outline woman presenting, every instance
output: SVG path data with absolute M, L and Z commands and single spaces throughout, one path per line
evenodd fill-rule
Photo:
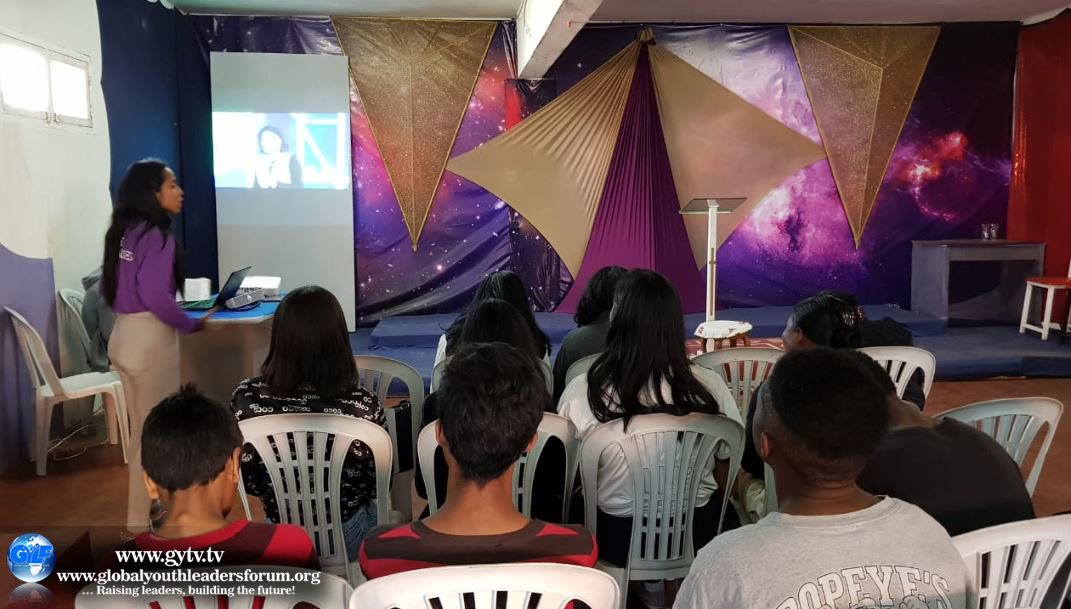
M 179 347 L 177 331 L 191 333 L 199 330 L 205 320 L 191 320 L 176 303 L 176 290 L 185 280 L 185 262 L 183 253 L 170 230 L 170 215 L 182 209 L 183 192 L 176 182 L 174 174 L 163 162 L 143 159 L 131 165 L 119 187 L 110 227 L 106 234 L 101 285 L 104 296 L 118 316 L 108 346 L 108 354 L 123 383 L 125 399 L 130 421 L 129 482 L 127 529 L 141 532 L 149 526 L 150 502 L 145 488 L 140 459 L 142 426 L 149 412 L 160 400 L 179 389 Z

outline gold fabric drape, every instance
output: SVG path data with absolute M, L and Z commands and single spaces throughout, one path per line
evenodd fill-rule
M 351 18 L 333 18 L 334 26 L 341 44 L 349 59 L 350 73 L 362 102 L 409 232 L 413 248 L 417 247 L 422 230 L 496 26 L 494 22 L 433 21 Z
M 585 79 L 514 128 L 475 149 L 450 161 L 448 169 L 469 179 L 495 194 L 526 218 L 544 235 L 575 276 L 583 259 L 613 153 L 640 47 L 649 36 L 626 47 Z M 724 240 L 763 196 L 793 172 L 824 156 L 821 147 L 755 108 L 667 50 L 651 45 L 650 60 L 665 140 L 681 206 L 696 197 L 748 197 L 748 203 L 719 223 L 719 243 Z M 706 219 L 700 215 L 684 217 L 696 265 L 706 261 Z
M 836 185 L 858 247 L 895 146 L 940 30 L 933 26 L 919 27 L 831 26 L 800 27 L 794 26 L 789 29 L 807 91 L 829 160 Z
M 447 169 L 478 184 L 502 199 L 534 226 L 550 243 L 574 277 L 579 271 L 611 161 L 640 46 L 632 43 L 562 95 L 505 133 L 450 161 Z

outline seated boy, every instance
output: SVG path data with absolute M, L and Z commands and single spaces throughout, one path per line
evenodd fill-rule
M 953 419 L 936 420 L 921 413 L 914 404 L 898 398 L 895 387 L 886 371 L 870 357 L 858 352 L 851 354 L 868 368 L 883 390 L 890 418 L 890 427 L 858 477 L 859 487 L 875 495 L 887 495 L 915 504 L 941 523 L 952 536 L 1003 523 L 1034 518 L 1035 513 L 1019 467 L 1003 447 L 992 438 L 973 427 Z
M 846 352 L 820 347 L 787 354 L 779 361 L 757 400 L 753 434 L 758 453 L 773 469 L 780 509 L 756 523 L 718 536 L 699 552 L 673 606 L 677 609 L 707 609 L 717 607 L 764 607 L 775 609 L 885 607 L 926 607 L 930 609 L 961 609 L 973 605 L 966 566 L 945 530 L 921 509 L 894 498 L 875 497 L 856 486 L 856 477 L 887 428 L 888 412 L 883 393 L 866 367 Z
M 597 562 L 594 538 L 580 526 L 554 525 L 524 517 L 512 504 L 512 480 L 515 461 L 532 445 L 549 396 L 535 359 L 504 343 L 476 343 L 461 348 L 447 363 L 437 394 L 440 411 L 436 433 L 449 468 L 447 501 L 439 511 L 427 518 L 404 525 L 376 527 L 365 538 L 359 555 L 362 572 L 370 579 L 404 571 L 437 566 L 518 562 L 555 562 L 591 567 Z
M 116 552 L 134 550 L 212 550 L 223 553 L 221 561 L 201 564 L 181 564 L 185 568 L 257 564 L 319 569 L 319 561 L 309 535 L 299 526 L 254 523 L 244 519 L 228 521 L 228 516 L 236 504 L 236 486 L 240 479 L 239 462 L 243 438 L 233 414 L 227 407 L 199 393 L 191 386 L 186 386 L 154 407 L 146 419 L 142 433 L 141 457 L 146 487 L 150 498 L 160 501 L 166 513 L 162 526 L 153 532 L 146 532 L 121 545 L 105 559 L 104 567 L 116 570 L 161 569 L 177 566 L 148 560 L 119 562 Z

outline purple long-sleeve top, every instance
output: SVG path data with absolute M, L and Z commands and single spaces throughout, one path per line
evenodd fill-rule
M 176 287 L 173 268 L 176 244 L 171 236 L 165 237 L 161 230 L 140 222 L 128 227 L 121 242 L 117 272 L 117 288 L 113 309 L 117 314 L 134 313 L 149 311 L 166 324 L 182 332 L 191 333 L 196 329 L 198 321 L 188 317 L 175 301 Z

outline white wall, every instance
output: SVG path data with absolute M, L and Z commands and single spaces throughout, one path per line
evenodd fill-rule
M 104 236 L 112 209 L 108 188 L 110 157 L 107 117 L 100 83 L 101 71 L 100 36 L 96 4 L 93 0 L 1 0 L 0 5 L 0 31 L 38 43 L 88 57 L 91 69 L 91 90 L 92 128 L 60 127 L 0 115 L 0 243 L 19 255 L 36 258 L 53 258 L 56 288 L 69 287 L 80 288 L 80 278 L 101 263 Z M 10 281 L 18 278 L 3 277 L 0 281 Z

